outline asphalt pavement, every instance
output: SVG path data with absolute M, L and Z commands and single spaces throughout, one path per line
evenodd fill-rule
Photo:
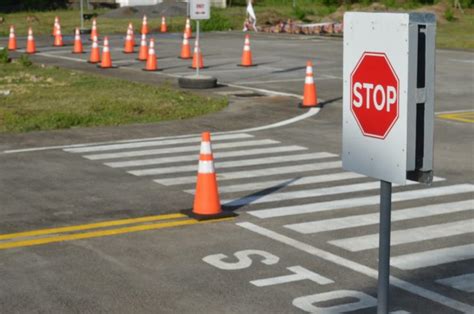
M 230 105 L 221 112 L 185 121 L 118 127 L 64 130 L 0 136 L 0 309 L 6 313 L 44 312 L 71 313 L 334 313 L 340 312 L 372 313 L 376 311 L 379 182 L 341 169 L 342 40 L 333 38 L 280 36 L 252 33 L 251 44 L 256 68 L 237 68 L 243 44 L 242 33 L 205 33 L 201 42 L 206 68 L 203 72 L 217 77 L 222 86 L 202 93 L 229 96 Z M 392 221 L 391 313 L 474 313 L 473 126 L 472 122 L 474 67 L 472 52 L 438 50 L 436 65 L 436 104 L 434 162 L 435 182 L 430 186 L 415 184 L 394 187 Z M 31 58 L 37 62 L 154 84 L 176 84 L 176 77 L 191 74 L 189 62 L 177 59 L 181 40 L 179 34 L 157 34 L 158 62 L 163 71 L 149 74 L 140 70 L 143 64 L 122 53 L 122 38 L 112 36 L 112 57 L 118 69 L 102 70 L 85 62 L 87 55 L 71 55 L 71 45 L 61 48 L 50 48 L 50 38 L 38 38 L 39 53 Z M 192 206 L 201 131 L 211 130 L 221 201 L 225 209 L 239 214 L 234 218 L 200 223 L 179 213 Z M 315 62 L 315 80 L 322 106 L 310 110 L 297 107 L 303 87 L 307 59 Z

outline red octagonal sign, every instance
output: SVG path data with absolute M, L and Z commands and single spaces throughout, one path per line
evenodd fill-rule
M 365 52 L 362 56 L 351 74 L 350 81 L 350 102 L 351 110 L 362 132 L 366 136 L 383 139 L 387 136 L 390 130 L 397 120 L 399 116 L 399 79 L 386 55 L 383 53 Z

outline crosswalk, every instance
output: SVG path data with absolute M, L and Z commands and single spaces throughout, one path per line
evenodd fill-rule
M 306 147 L 292 143 L 283 143 L 274 139 L 257 137 L 248 133 L 233 133 L 214 135 L 212 139 L 221 201 L 226 209 L 238 210 L 245 206 L 246 215 L 262 220 L 273 220 L 289 233 L 306 237 L 332 232 L 327 244 L 337 250 L 343 250 L 351 254 L 376 250 L 378 246 L 378 234 L 373 229 L 378 223 L 379 183 L 358 174 L 344 171 L 339 156 L 330 152 L 312 151 Z M 474 259 L 474 235 L 473 202 L 474 185 L 467 183 L 452 183 L 442 178 L 436 177 L 432 186 L 428 187 L 412 182 L 403 187 L 394 185 L 392 197 L 392 222 L 396 223 L 392 235 L 392 247 L 401 248 L 391 261 L 392 267 L 402 271 L 414 271 Z M 65 149 L 69 153 L 82 155 L 86 159 L 165 186 L 172 186 L 190 194 L 194 194 L 200 140 L 198 136 L 179 136 L 181 137 L 87 146 Z M 437 285 L 472 292 L 472 284 L 466 283 L 474 274 L 452 272 L 450 278 L 431 280 Z M 413 244 L 427 244 L 423 250 L 413 250 Z

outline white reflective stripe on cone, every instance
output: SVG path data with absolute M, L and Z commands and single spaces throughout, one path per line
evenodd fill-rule
M 209 142 L 204 142 L 204 141 L 201 143 L 200 154 L 204 154 L 208 155 L 212 154 L 211 143 Z
M 313 77 L 309 77 L 308 75 L 305 79 L 305 84 L 313 84 L 314 82 L 314 81 Z
M 208 174 L 215 173 L 213 161 L 204 161 L 200 160 L 199 163 L 199 167 L 198 172 L 201 174 Z
M 313 74 L 313 70 L 311 66 L 307 66 L 306 69 L 306 73 L 309 74 Z

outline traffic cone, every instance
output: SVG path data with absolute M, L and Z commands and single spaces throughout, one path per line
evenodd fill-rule
M 63 44 L 63 40 L 61 32 L 61 28 L 59 24 L 58 25 L 56 30 L 56 34 L 54 40 L 53 46 L 57 47 L 61 47 L 65 44 Z
M 161 25 L 160 31 L 163 33 L 166 33 L 167 32 L 167 28 L 166 19 L 164 16 L 162 16 Z
M 135 44 L 135 37 L 134 33 L 133 24 L 130 22 L 128 26 L 128 29 L 130 33 L 132 44 L 133 42 L 133 46 L 137 46 Z
M 182 211 L 193 218 L 200 220 L 211 219 L 234 216 L 233 212 L 224 212 L 221 207 L 215 170 L 214 168 L 210 134 L 209 132 L 203 132 L 200 153 L 198 172 L 197 179 L 194 202 L 192 211 Z
M 132 33 L 131 35 L 132 30 L 129 25 L 129 27 L 127 30 L 127 34 L 125 40 L 123 53 L 134 53 L 134 43 L 132 39 Z
M 31 54 L 37 53 L 36 52 L 36 48 L 35 41 L 33 36 L 33 32 L 31 27 L 29 27 L 28 32 L 27 42 L 26 53 Z
M 75 54 L 80 54 L 84 53 L 83 48 L 80 32 L 79 28 L 76 28 L 75 31 L 74 45 L 72 53 Z
M 198 40 L 196 40 L 195 43 L 193 57 L 192 64 L 191 68 L 195 69 L 199 67 L 199 69 L 204 68 L 203 57 L 200 48 Z
M 154 40 L 152 37 L 150 40 L 149 46 L 148 55 L 145 67 L 143 70 L 146 71 L 158 71 L 159 69 L 158 70 L 157 58 L 154 47 Z
M 95 64 L 100 62 L 100 53 L 98 43 L 98 38 L 94 36 L 93 41 L 90 56 L 88 62 L 91 63 Z
M 316 87 L 313 76 L 313 66 L 312 61 L 307 61 L 306 72 L 303 101 L 300 105 L 301 108 L 305 108 L 318 106 L 317 105 L 317 94 Z
M 182 44 L 181 53 L 179 58 L 184 59 L 192 59 L 191 52 L 189 41 L 185 32 L 183 35 L 183 40 Z
M 9 38 L 8 45 L 8 50 L 13 51 L 15 51 L 17 48 L 17 43 L 15 34 L 15 30 L 13 25 L 11 25 L 10 28 Z
M 102 54 L 101 63 L 99 66 L 99 67 L 105 69 L 114 67 L 112 65 L 111 53 L 110 53 L 108 37 L 106 37 L 104 38 Z
M 55 16 L 53 27 L 51 35 L 56 37 L 57 29 L 60 23 L 59 21 L 59 17 L 57 16 Z
M 92 23 L 91 33 L 90 38 L 91 41 L 94 41 L 94 37 L 99 38 L 99 36 L 98 31 L 96 18 L 93 18 Z
M 148 24 L 147 23 L 147 18 L 145 14 L 143 17 L 142 23 L 141 34 L 148 34 L 149 32 Z
M 146 34 L 142 34 L 138 58 L 137 59 L 141 61 L 146 61 L 148 58 L 148 48 L 146 38 Z
M 190 19 L 188 18 L 187 17 L 186 21 L 184 33 L 186 33 L 188 39 L 192 38 L 192 30 L 190 22 Z
M 252 62 L 252 55 L 250 45 L 250 35 L 246 34 L 245 39 L 243 51 L 241 60 L 241 64 L 239 64 L 239 66 L 246 67 L 251 67 L 255 65 Z

